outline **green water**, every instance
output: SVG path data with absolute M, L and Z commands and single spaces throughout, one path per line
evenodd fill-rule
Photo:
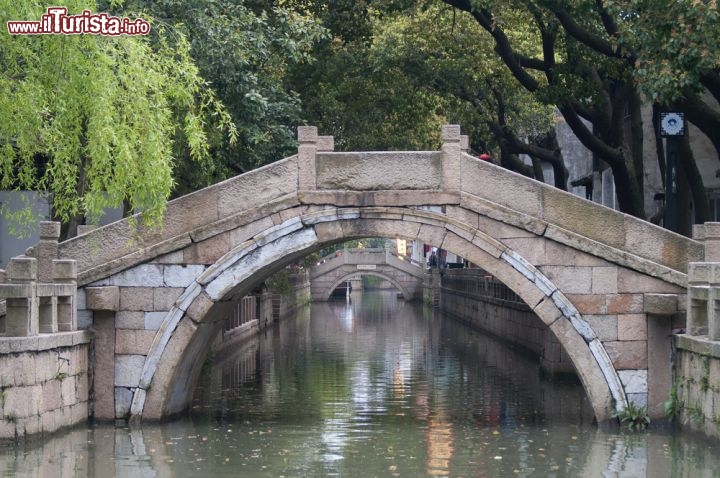
M 347 477 L 418 477 L 423 476 L 490 477 L 512 476 L 683 477 L 720 476 L 720 448 L 717 443 L 658 432 L 635 434 L 602 433 L 593 424 L 591 409 L 578 383 L 542 380 L 536 361 L 421 306 L 397 300 L 393 294 L 372 293 L 354 297 L 350 304 L 344 301 L 312 305 L 254 340 L 218 355 L 213 367 L 204 374 L 188 417 L 161 425 L 145 425 L 140 429 L 104 426 L 82 427 L 44 441 L 1 450 L 0 465 L 2 476 L 45 476 L 192 477 L 199 476 L 296 477 L 336 476 Z

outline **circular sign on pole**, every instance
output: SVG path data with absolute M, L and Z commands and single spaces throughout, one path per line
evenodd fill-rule
M 666 137 L 685 136 L 685 124 L 684 113 L 678 112 L 664 112 L 660 114 L 660 130 L 661 136 Z

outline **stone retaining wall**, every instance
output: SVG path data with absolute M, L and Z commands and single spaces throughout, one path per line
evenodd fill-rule
M 91 335 L 87 330 L 27 337 L 0 337 L 0 405 L 2 409 L 2 420 L 0 424 L 0 442 L 19 441 L 30 435 L 45 435 L 86 421 L 88 417 L 89 391 L 89 355 Z
M 520 300 L 509 288 L 480 269 L 445 270 L 442 283 L 441 309 L 447 314 L 504 340 L 540 358 L 542 370 L 549 375 L 576 373 L 569 357 L 551 331 L 525 303 Z
M 695 337 L 688 335 L 677 335 L 675 339 L 676 354 L 675 359 L 673 392 L 670 397 L 676 413 L 676 419 L 681 428 L 689 430 L 701 432 L 720 439 L 720 342 L 708 340 L 707 337 Z

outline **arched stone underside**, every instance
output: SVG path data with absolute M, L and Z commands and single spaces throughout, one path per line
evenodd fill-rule
M 358 237 L 399 237 L 417 239 L 459 254 L 495 275 L 523 299 L 551 330 L 570 356 L 592 404 L 597 420 L 603 422 L 609 420 L 614 410 L 621 410 L 627 405 L 627 399 L 620 379 L 602 343 L 563 291 L 518 251 L 464 220 L 472 212 L 458 206 L 443 213 L 412 208 L 373 207 L 343 208 L 329 206 L 304 213 L 301 208 L 296 208 L 297 215 L 261 233 L 242 241 L 200 275 L 186 289 L 166 316 L 156 335 L 144 364 L 139 386 L 133 395 L 131 416 L 149 419 L 160 419 L 180 412 L 187 407 L 202 361 L 198 355 L 207 349 L 216 325 L 203 322 L 213 307 L 221 307 L 225 298 L 246 294 L 260 280 L 296 258 L 318 249 L 327 244 Z M 490 220 L 484 223 L 490 229 L 504 228 L 523 245 L 533 237 L 498 221 Z
M 356 271 L 344 274 L 334 281 L 330 286 L 326 288 L 322 295 L 325 301 L 329 300 L 334 290 L 338 288 L 343 282 L 364 276 L 374 276 L 385 280 L 392 284 L 402 295 L 404 299 L 409 300 L 411 296 L 407 289 L 394 278 L 384 273 L 375 271 Z

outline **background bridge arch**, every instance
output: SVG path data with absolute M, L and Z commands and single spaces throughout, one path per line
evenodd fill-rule
M 406 301 L 414 298 L 412 294 L 399 282 L 395 278 L 380 271 L 373 271 L 367 270 L 365 271 L 357 271 L 345 273 L 335 280 L 321 292 L 322 300 L 328 301 L 334 290 L 338 288 L 343 282 L 357 278 L 361 278 L 364 276 L 371 276 L 386 280 L 394 286 Z

